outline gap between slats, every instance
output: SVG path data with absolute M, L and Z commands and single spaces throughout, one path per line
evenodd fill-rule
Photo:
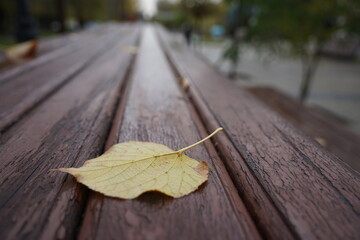
M 79 66 L 74 72 L 72 72 L 67 76 L 58 84 L 41 96 L 40 95 L 39 99 L 34 101 L 34 103 L 22 111 L 14 114 L 14 117 L 0 126 L 0 136 L 5 133 L 9 129 L 42 103 L 48 98 L 60 90 L 73 79 L 85 69 L 89 66 L 98 58 L 104 55 L 107 51 L 109 49 L 115 45 L 117 37 L 121 35 L 124 30 L 118 34 L 112 39 L 108 40 L 104 47 L 92 54 L 97 57 L 91 57 L 86 60 L 84 64 Z M 99 44 L 95 42 L 90 45 Z M 47 67 L 45 66 L 38 66 L 41 67 Z M 102 39 L 97 39 L 98 41 Z
M 250 169 L 240 152 L 239 153 L 225 132 L 225 136 L 214 136 L 211 140 L 218 155 L 223 159 L 241 159 L 242 168 L 247 170 L 243 172 L 250 172 L 253 182 L 256 182 L 258 188 L 262 190 L 259 194 L 263 200 L 268 201 L 268 204 L 272 206 L 271 212 L 272 211 L 276 212 L 277 221 L 282 222 L 283 226 L 287 226 L 285 230 L 283 227 L 281 234 L 275 234 L 267 229 L 272 228 L 275 226 L 268 226 L 259 216 L 259 214 L 253 201 L 255 199 L 248 196 L 241 190 L 245 187 L 238 184 L 239 180 L 236 180 L 237 177 L 232 174 L 231 167 L 224 160 L 224 165 L 234 184 L 238 190 L 240 196 L 248 210 L 262 237 L 266 239 L 300 239 L 300 236 L 291 230 L 291 227 L 285 217 L 277 208 L 260 183 L 257 178 Z M 183 82 L 187 77 L 186 70 L 182 69 L 180 65 L 176 61 L 168 52 L 165 41 L 161 35 L 164 30 L 159 26 L 157 26 L 157 36 L 161 44 L 164 53 L 175 75 L 179 80 L 179 87 L 184 93 L 190 103 L 190 107 L 193 108 L 195 113 L 200 120 L 202 125 L 206 129 L 207 133 L 211 133 L 211 131 L 219 125 L 213 114 L 210 110 L 206 103 L 197 92 L 192 85 L 191 89 L 185 88 L 184 90 Z M 230 147 L 232 153 L 226 154 Z M 234 155 L 234 152 L 237 157 L 231 156 L 230 155 Z M 228 149 L 227 149 L 222 146 L 228 146 Z M 223 143 L 219 145 L 218 142 L 222 142 Z M 243 182 L 244 185 L 249 183 Z

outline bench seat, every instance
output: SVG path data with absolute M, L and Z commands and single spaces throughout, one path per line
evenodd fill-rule
M 0 239 L 201 239 L 359 239 L 360 185 L 360 174 L 347 166 L 293 124 L 265 105 L 245 89 L 236 86 L 209 66 L 160 26 L 141 24 L 113 24 L 98 28 L 100 34 L 88 33 L 62 47 L 66 54 L 54 51 L 0 75 L 0 150 L 2 157 L 0 164 Z M 186 152 L 189 157 L 208 162 L 210 169 L 209 180 L 193 193 L 177 200 L 155 192 L 146 193 L 133 200 L 123 200 L 107 197 L 80 185 L 71 175 L 49 170 L 61 167 L 79 167 L 87 160 L 100 155 L 115 143 L 129 141 L 150 141 L 165 144 L 176 151 L 203 138 L 219 126 L 225 127 L 223 131 L 210 140 Z

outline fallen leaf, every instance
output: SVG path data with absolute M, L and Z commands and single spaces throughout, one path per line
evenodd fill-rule
M 189 81 L 185 78 L 181 78 L 178 80 L 181 87 L 184 91 L 184 92 L 188 92 L 190 85 Z
M 324 147 L 328 146 L 327 145 L 327 142 L 324 138 L 320 137 L 315 137 L 315 139 L 318 143 Z
M 82 167 L 78 168 L 61 168 L 57 170 L 73 175 L 77 180 L 91 189 L 100 192 L 107 196 L 128 199 L 133 199 L 145 192 L 152 191 L 158 191 L 170 196 L 177 198 L 191 193 L 207 180 L 209 169 L 207 163 L 203 161 L 200 162 L 185 155 L 183 152 L 202 143 L 223 129 L 219 128 L 209 135 L 209 136 L 194 144 L 179 150 L 175 151 L 164 145 L 150 142 L 130 142 L 120 143 L 113 146 L 102 155 L 96 158 L 86 161 Z
M 5 53 L 8 59 L 13 62 L 19 63 L 30 59 L 35 57 L 38 44 L 38 41 L 36 40 L 32 40 L 27 42 L 19 44 L 18 44 L 5 50 Z

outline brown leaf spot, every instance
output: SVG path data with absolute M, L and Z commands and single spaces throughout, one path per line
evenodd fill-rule
M 201 175 L 205 177 L 208 175 L 209 169 L 208 164 L 206 162 L 202 161 L 197 165 L 197 168 L 196 166 L 195 171 L 199 173 Z

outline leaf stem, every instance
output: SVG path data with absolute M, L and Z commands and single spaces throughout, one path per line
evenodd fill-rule
M 202 143 L 207 140 L 213 136 L 218 133 L 218 132 L 223 130 L 223 128 L 217 128 L 215 131 L 208 136 L 201 140 L 191 145 L 181 149 L 176 152 L 176 153 L 180 153 L 180 154 L 187 150 L 188 150 Z

